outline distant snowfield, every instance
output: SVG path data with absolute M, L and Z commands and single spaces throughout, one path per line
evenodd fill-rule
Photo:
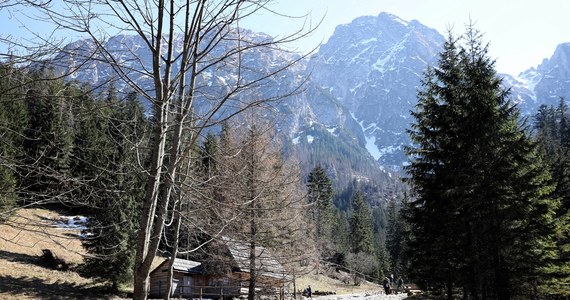
M 377 146 L 375 143 L 376 141 L 376 137 L 372 135 L 367 134 L 367 130 L 368 130 L 373 127 L 376 127 L 376 124 L 374 123 L 366 127 L 363 125 L 364 121 L 359 121 L 356 117 L 353 112 L 350 112 L 351 117 L 359 124 L 365 137 L 366 143 L 365 147 L 375 160 L 377 160 L 382 156 L 382 152 Z M 371 131 L 374 133 L 375 129 Z

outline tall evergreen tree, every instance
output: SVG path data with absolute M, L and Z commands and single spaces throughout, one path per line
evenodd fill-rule
M 55 185 L 53 181 L 57 167 L 53 163 L 55 144 L 54 146 L 57 119 L 56 106 L 52 96 L 56 94 L 60 82 L 48 81 L 43 70 L 42 70 L 36 72 L 31 76 L 33 81 L 29 83 L 29 88 L 26 94 L 26 106 L 28 114 L 26 129 L 24 133 L 23 148 L 23 160 L 24 164 L 20 166 L 19 172 L 22 176 L 21 181 L 22 185 L 21 192 L 22 198 L 26 201 L 39 201 L 36 203 L 41 203 L 50 199 L 55 195 Z
M 355 283 L 359 283 L 362 275 L 372 276 L 374 277 L 378 275 L 378 261 L 376 255 L 374 239 L 374 235 L 371 209 L 366 201 L 363 193 L 359 190 L 354 196 L 352 200 L 352 215 L 350 221 L 350 229 L 352 244 L 351 251 L 348 258 L 349 265 L 353 273 Z
M 335 252 L 331 260 L 338 265 L 343 267 L 347 267 L 347 263 L 346 259 L 347 255 L 351 250 L 351 238 L 349 217 L 347 212 L 342 211 L 338 209 L 334 209 L 333 213 L 335 222 L 331 228 L 331 240 L 334 247 Z
M 386 247 L 389 253 L 393 274 L 401 275 L 405 272 L 406 261 L 404 253 L 405 247 L 405 224 L 400 212 L 400 209 L 394 198 L 388 204 L 387 211 L 388 219 L 387 223 L 388 223 L 386 235 Z
M 352 212 L 353 212 L 350 223 L 351 227 L 351 235 L 353 239 L 353 243 L 352 252 L 357 253 L 362 252 L 368 254 L 375 254 L 372 215 L 370 208 L 364 197 L 362 192 L 358 191 L 352 199 Z
M 537 131 L 536 138 L 544 152 L 547 159 L 551 161 L 555 159 L 558 155 L 560 149 L 560 143 L 556 136 L 558 131 L 556 114 L 555 110 L 553 106 L 548 106 L 543 104 L 539 108 L 537 113 L 535 116 L 535 120 L 534 127 Z
M 329 258 L 330 254 L 327 254 L 327 247 L 330 248 L 331 230 L 333 219 L 333 195 L 332 184 L 324 169 L 320 166 L 316 166 L 311 172 L 308 177 L 308 181 L 307 185 L 308 189 L 308 202 L 313 206 L 310 210 L 312 220 L 315 224 L 315 239 L 319 245 L 321 256 L 325 259 Z
M 23 151 L 22 146 L 22 138 L 24 135 L 24 129 L 27 122 L 27 113 L 25 103 L 21 95 L 25 95 L 25 87 L 24 83 L 27 79 L 25 73 L 21 70 L 9 64 L 0 64 L 0 137 L 3 141 L 0 144 L 0 220 L 4 217 L 4 213 L 9 211 L 16 206 L 17 198 L 16 188 L 18 183 L 18 177 L 15 171 L 18 164 L 19 157 Z
M 376 256 L 378 261 L 379 267 L 377 274 L 378 278 L 384 278 L 384 276 L 393 272 L 392 267 L 392 259 L 387 247 L 388 243 L 387 236 L 388 238 L 388 230 L 390 225 L 387 216 L 385 207 L 382 205 L 373 208 L 372 211 L 373 228 L 374 236 L 374 241 L 376 252 Z
M 95 104 L 102 115 L 85 125 L 81 143 L 83 147 L 78 149 L 89 160 L 82 162 L 91 166 L 82 176 L 83 181 L 92 178 L 98 183 L 89 185 L 96 188 L 97 192 L 90 201 L 91 205 L 88 226 L 89 238 L 83 240 L 83 246 L 90 255 L 86 258 L 84 268 L 93 276 L 104 282 L 109 282 L 113 291 L 117 291 L 120 285 L 132 280 L 134 261 L 134 250 L 131 245 L 134 243 L 136 226 L 140 207 L 137 200 L 141 197 L 144 176 L 137 168 L 139 159 L 144 162 L 144 155 L 139 156 L 132 150 L 135 146 L 145 142 L 144 135 L 147 126 L 143 109 L 134 93 L 129 94 L 125 100 L 118 99 L 111 87 L 105 100 Z M 91 194 L 85 194 L 84 198 L 89 198 Z
M 558 202 L 549 196 L 553 189 L 547 169 L 519 118 L 518 110 L 508 100 L 508 90 L 501 89 L 501 82 L 494 69 L 494 63 L 487 55 L 487 47 L 482 45 L 480 35 L 469 26 L 462 44 L 451 35 L 446 42 L 437 67 L 428 69 L 423 80 L 416 109 L 412 114 L 416 119 L 409 133 L 415 145 L 407 149 L 411 161 L 407 169 L 410 181 L 418 197 L 410 202 L 408 216 L 413 234 L 409 254 L 415 275 L 431 287 L 443 288 L 449 300 L 456 288 L 464 292 L 465 297 L 492 299 L 510 299 L 516 297 L 531 297 L 526 291 L 532 291 L 536 283 L 546 276 L 543 266 L 553 254 L 554 212 Z

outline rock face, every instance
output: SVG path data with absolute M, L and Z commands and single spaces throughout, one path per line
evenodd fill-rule
M 403 146 L 410 143 L 404 131 L 410 124 L 410 113 L 416 102 L 416 93 L 426 66 L 435 64 L 439 52 L 445 38 L 436 31 L 421 24 L 417 21 L 405 21 L 391 14 L 382 13 L 376 17 L 359 17 L 349 24 L 338 26 L 333 35 L 326 44 L 322 45 L 319 51 L 309 62 L 309 68 L 312 72 L 312 80 L 318 85 L 326 89 L 350 111 L 351 117 L 357 121 L 366 137 L 366 148 L 382 165 L 400 166 L 405 159 Z
M 560 97 L 564 97 L 566 100 L 570 100 L 570 43 L 559 44 L 554 53 L 550 59 L 545 58 L 541 64 L 535 68 L 531 68 L 518 76 L 522 81 L 526 83 L 527 88 L 532 91 L 534 103 L 534 113 L 536 113 L 536 107 L 541 104 L 553 105 L 557 105 Z
M 329 40 L 320 47 L 319 51 L 308 59 L 301 60 L 291 68 L 265 79 L 254 89 L 235 95 L 235 102 L 254 97 L 271 98 L 306 81 L 302 92 L 272 104 L 279 113 L 277 120 L 279 130 L 286 139 L 285 148 L 290 153 L 295 153 L 308 168 L 320 164 L 329 169 L 332 177 L 342 178 L 346 181 L 356 178 L 367 179 L 389 175 L 378 170 L 378 165 L 399 168 L 406 162 L 404 147 L 410 142 L 405 131 L 412 121 L 410 114 L 417 102 L 417 90 L 427 65 L 437 65 L 438 54 L 445 39 L 440 33 L 415 21 L 405 21 L 391 14 L 383 13 L 377 16 L 360 17 L 348 24 L 338 26 Z M 515 77 L 507 74 L 502 74 L 504 86 L 511 89 L 511 99 L 520 106 L 524 114 L 533 115 L 540 104 L 556 104 L 560 96 L 570 98 L 570 43 L 559 45 L 551 58 Z M 70 44 L 52 61 L 62 73 L 73 70 L 72 78 L 97 85 L 116 77 L 113 68 L 101 61 L 103 56 L 90 41 L 84 40 Z M 151 66 L 150 55 L 139 37 L 120 35 L 111 38 L 103 44 L 108 54 L 129 70 L 128 77 L 136 84 L 151 89 L 151 79 L 137 71 Z M 240 80 L 251 81 L 261 74 L 273 71 L 300 56 L 275 48 L 249 50 L 242 56 L 242 65 L 246 66 Z M 198 79 L 203 95 L 214 98 L 225 94 L 238 80 L 231 65 L 204 69 Z M 268 41 L 273 38 L 263 33 L 241 31 L 241 36 L 253 41 Z M 235 46 L 235 39 L 220 44 L 220 49 L 214 52 L 220 54 Z M 219 116 L 231 114 L 235 108 L 229 107 L 220 111 Z M 181 45 L 182 39 L 175 37 L 176 44 Z

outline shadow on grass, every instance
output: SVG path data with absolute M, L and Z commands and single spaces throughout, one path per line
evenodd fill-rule
M 0 259 L 3 259 L 8 261 L 29 264 L 31 264 L 39 266 L 44 266 L 41 261 L 40 258 L 41 253 L 36 256 L 27 254 L 15 253 L 3 250 L 0 250 Z
M 46 283 L 42 280 L 37 278 L 27 277 L 0 276 L 0 293 L 14 297 L 25 295 L 40 299 L 54 300 L 61 299 L 108 299 L 114 296 L 107 293 L 105 287 L 88 287 L 74 283 L 64 282 Z
M 36 256 L 27 254 L 8 252 L 10 251 L 0 250 L 0 258 L 8 261 L 27 264 L 34 265 L 48 269 L 54 270 L 53 266 L 52 266 L 44 260 L 43 261 L 40 255 Z M 66 264 L 70 270 L 74 270 L 78 267 L 71 263 Z

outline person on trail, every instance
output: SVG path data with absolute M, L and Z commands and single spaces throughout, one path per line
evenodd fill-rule
M 312 298 L 312 291 L 310 285 L 308 285 L 307 292 L 307 294 L 308 298 Z
M 398 293 L 403 291 L 404 281 L 402 277 L 400 276 L 399 276 L 396 282 L 397 286 L 397 291 Z
M 384 289 L 386 295 L 389 295 L 390 293 L 390 279 L 387 277 L 385 277 L 383 281 L 383 285 Z

